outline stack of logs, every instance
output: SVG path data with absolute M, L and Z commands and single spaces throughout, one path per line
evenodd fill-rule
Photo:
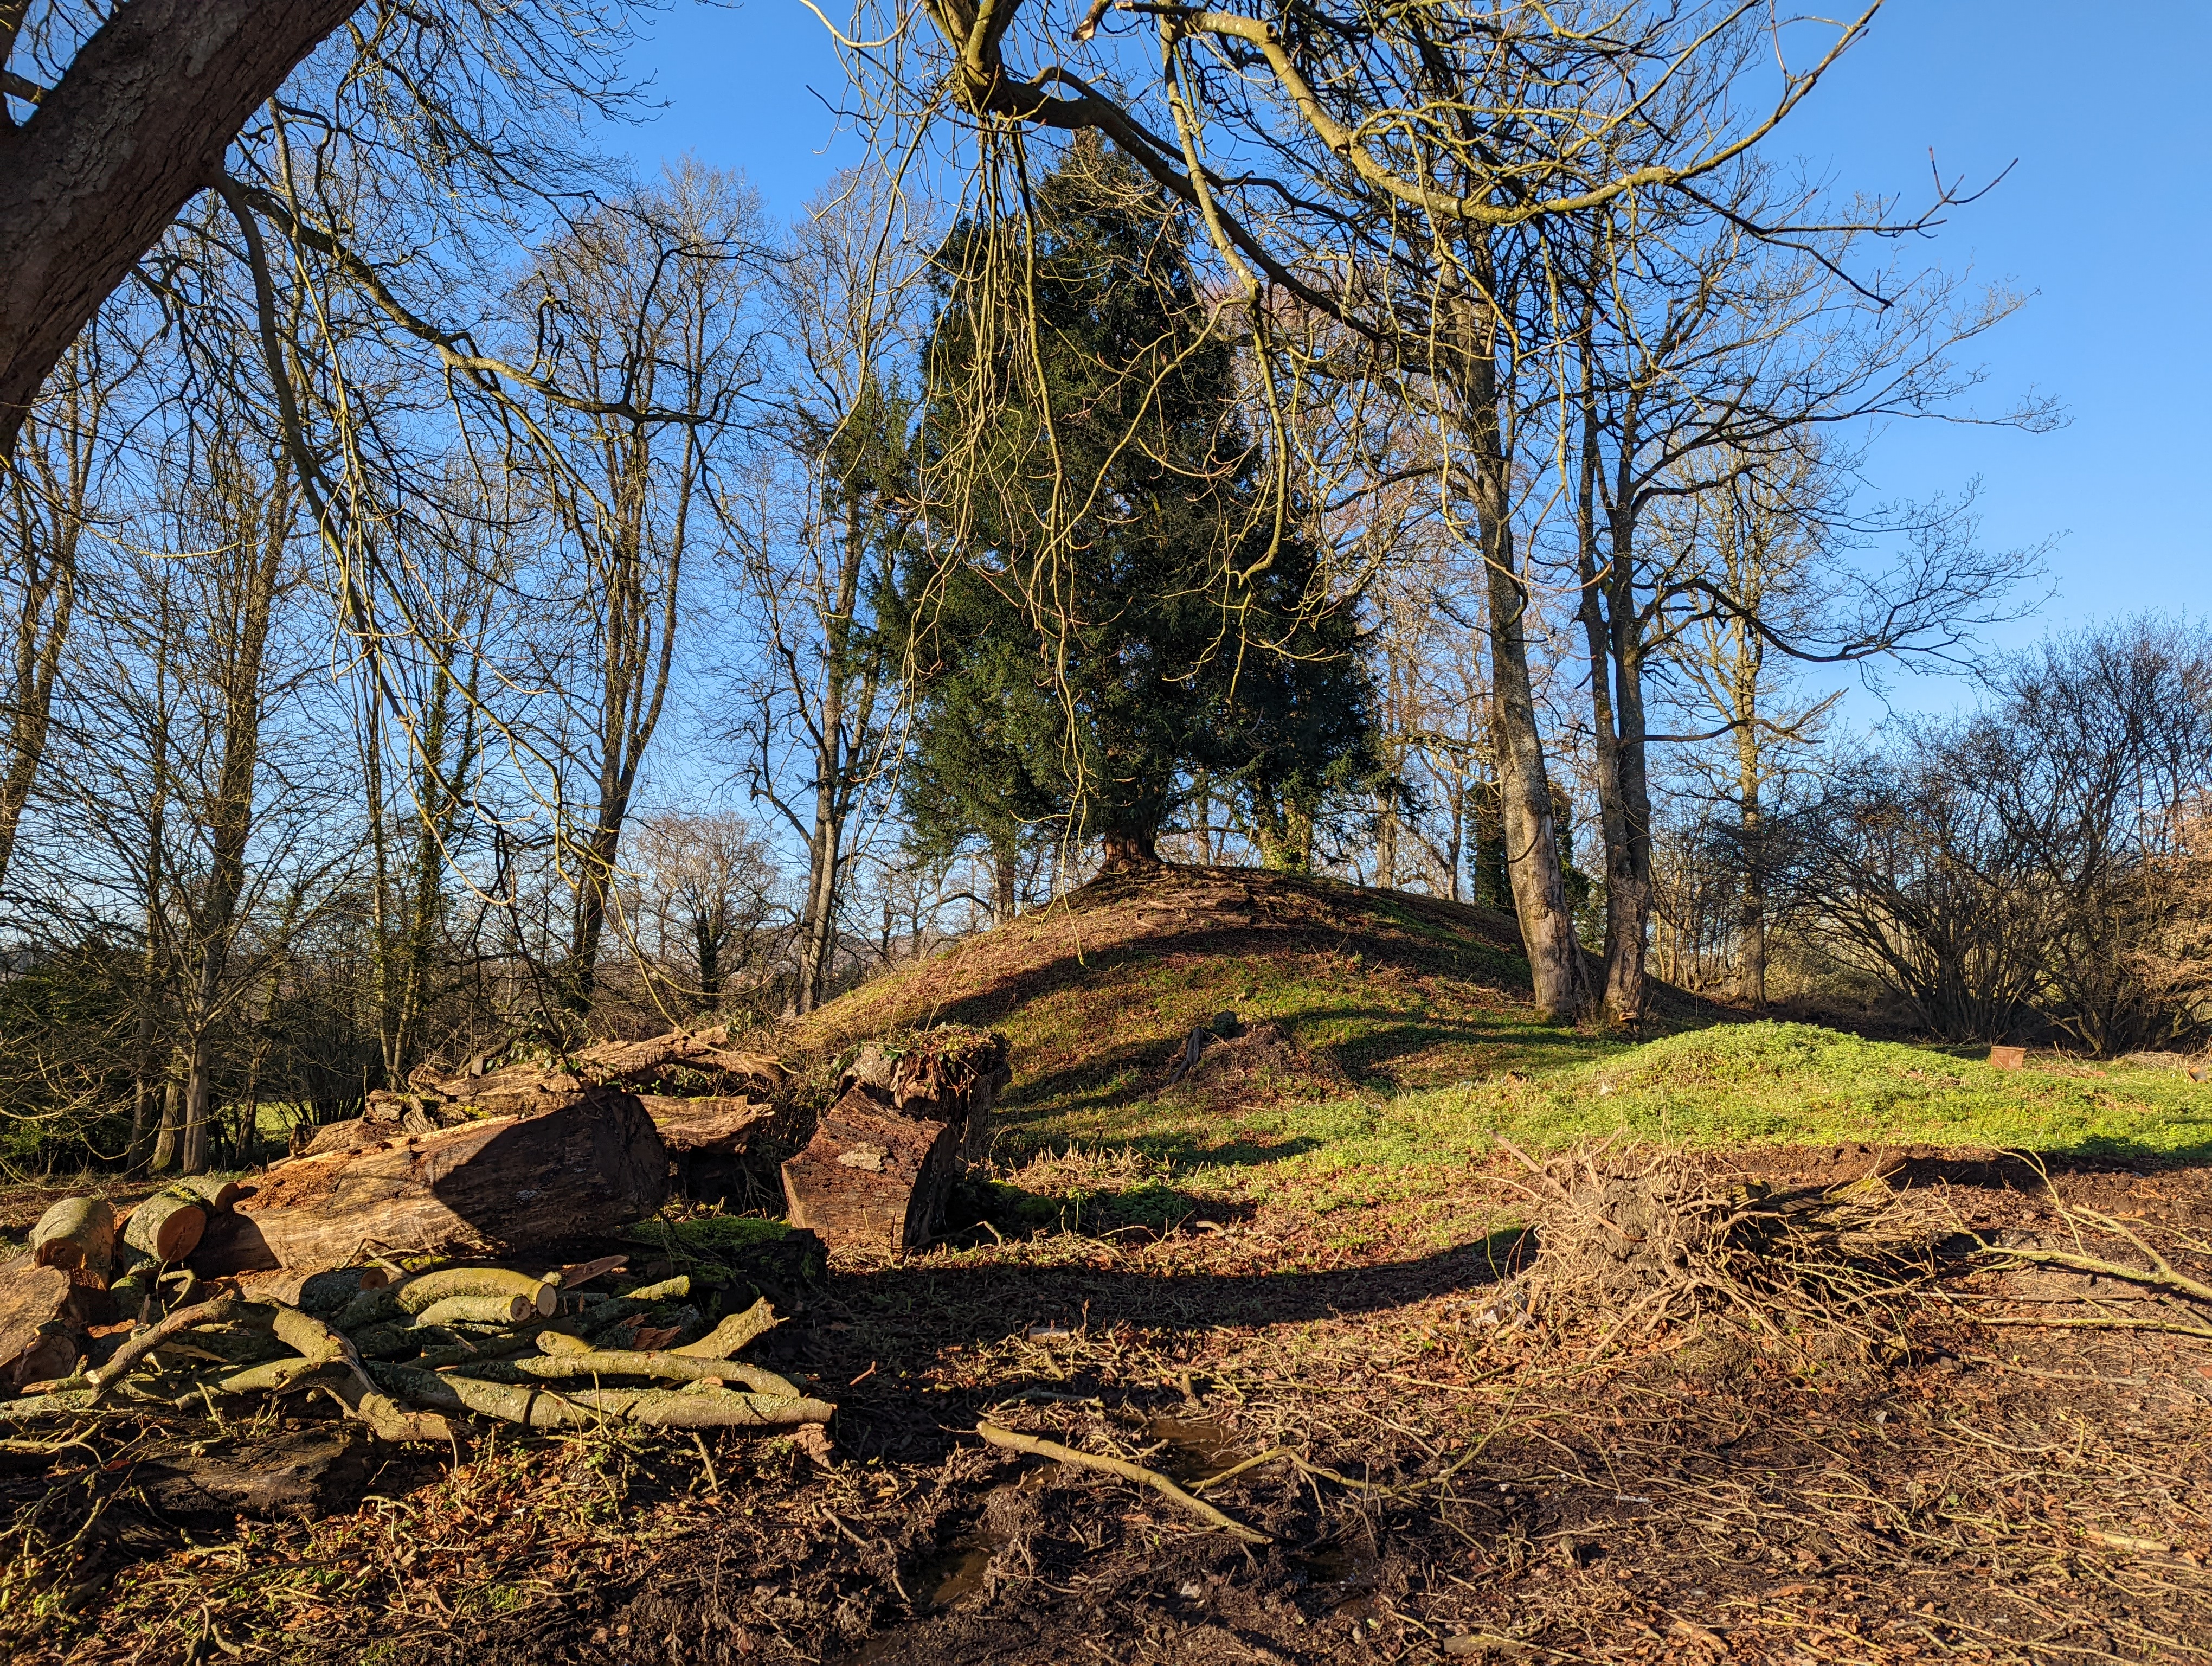
M 546 1244 L 610 1233 L 659 1213 L 668 1196 L 671 1162 L 761 1160 L 756 1141 L 775 1127 L 787 1151 L 796 1116 L 776 1061 L 731 1049 L 726 1031 L 712 1030 L 593 1048 L 554 1062 L 477 1063 L 452 1075 L 417 1071 L 404 1091 L 374 1095 L 363 1118 L 328 1126 L 246 1184 L 203 1178 L 178 1183 L 141 1202 L 121 1219 L 100 1199 L 68 1199 L 46 1213 L 25 1254 L 0 1267 L 0 1391 L 71 1374 L 95 1327 L 155 1317 L 191 1283 L 278 1272 L 303 1276 L 404 1259 L 510 1260 Z M 952 1182 L 987 1149 L 992 1102 L 1008 1077 L 1002 1036 L 949 1025 L 906 1037 L 896 1051 L 868 1046 L 837 1083 L 837 1097 L 780 1173 L 792 1225 L 813 1229 L 832 1250 L 896 1256 L 921 1247 L 936 1230 Z
M 319 1391 L 383 1439 L 398 1442 L 446 1441 L 453 1433 L 443 1414 L 467 1412 L 542 1429 L 617 1420 L 675 1428 L 775 1427 L 827 1422 L 834 1408 L 778 1374 L 732 1357 L 779 1322 L 770 1304 L 761 1299 L 708 1328 L 694 1299 L 696 1274 L 643 1285 L 621 1278 L 627 1257 L 614 1256 L 538 1274 L 473 1263 L 404 1273 L 384 1263 L 207 1283 L 185 1271 L 162 1313 L 169 1281 L 161 1280 L 146 1298 L 140 1325 L 109 1325 L 82 1353 L 18 1352 L 12 1383 L 22 1397 L 0 1400 L 0 1423 L 89 1415 L 189 1414 Z M 42 1231 L 73 1204 L 89 1219 L 106 1211 L 97 1200 L 73 1200 L 50 1211 Z M 52 1380 L 33 1381 L 25 1374 L 58 1358 L 67 1362 Z M 585 1287 L 611 1276 L 618 1286 L 599 1294 Z M 46 1231 L 34 1256 L 61 1240 Z M 72 1271 L 97 1274 L 96 1255 Z

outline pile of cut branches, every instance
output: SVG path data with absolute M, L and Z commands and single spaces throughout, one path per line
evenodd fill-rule
M 0 1424 L 112 1415 L 250 1415 L 259 1403 L 326 1397 L 388 1442 L 446 1442 L 453 1433 L 445 1414 L 468 1412 L 540 1429 L 614 1421 L 672 1428 L 785 1427 L 826 1423 L 835 1408 L 775 1373 L 732 1357 L 779 1322 L 764 1298 L 709 1327 L 694 1298 L 711 1291 L 716 1275 L 703 1269 L 647 1284 L 624 1278 L 622 1255 L 538 1273 L 479 1262 L 410 1265 L 380 1260 L 347 1268 L 209 1282 L 186 1268 L 141 1262 L 105 1289 L 106 1234 L 80 1234 L 74 1251 L 57 1250 L 51 1234 L 3 1274 L 9 1291 L 54 1280 L 74 1298 L 114 1307 L 118 1292 L 130 1292 L 136 1318 L 73 1330 L 54 1322 L 38 1334 L 42 1359 L 57 1336 L 84 1338 L 71 1370 L 0 1400 Z M 70 1200 L 49 1215 L 100 1214 L 97 1200 Z M 70 1265 L 38 1265 L 41 1255 Z
M 1759 1179 L 1718 1177 L 1680 1150 L 1608 1143 L 1577 1149 L 1541 1164 L 1514 1149 L 1528 1172 L 1538 1253 L 1528 1282 L 1535 1303 L 1607 1318 L 1610 1339 L 1701 1315 L 1725 1315 L 1765 1329 L 1779 1318 L 1855 1325 L 1934 1273 L 1939 1247 L 1951 1236 L 1931 1211 L 1892 1189 L 1877 1171 L 1841 1186 L 1779 1188 Z

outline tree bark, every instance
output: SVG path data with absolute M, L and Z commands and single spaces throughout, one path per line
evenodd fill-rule
M 666 1198 L 667 1156 L 660 1138 L 635 1097 L 615 1090 L 585 1086 L 562 1106 L 528 1118 L 468 1122 L 422 1137 L 385 1141 L 368 1149 L 312 1155 L 274 1165 L 255 1191 L 210 1231 L 194 1266 L 204 1273 L 347 1265 L 367 1243 L 424 1253 L 465 1252 L 492 1255 L 626 1225 L 653 1213 Z
M 127 0 L 83 45 L 26 124 L 0 125 L 0 460 L 12 456 L 26 413 L 61 357 L 186 203 L 215 174 L 233 137 L 307 54 L 358 8 L 359 0 Z
M 1588 1005 L 1587 980 L 1560 865 L 1547 769 L 1535 709 L 1525 628 L 1530 596 L 1518 562 L 1511 518 L 1511 460 L 1505 449 L 1499 380 L 1489 350 L 1463 353 L 1464 386 L 1462 392 L 1474 477 L 1473 483 L 1486 575 L 1492 657 L 1493 726 L 1502 804 L 1507 875 L 1531 973 L 1533 1003 L 1542 1022 L 1572 1021 Z

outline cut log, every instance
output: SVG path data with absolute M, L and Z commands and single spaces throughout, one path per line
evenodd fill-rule
M 27 1252 L 0 1266 L 0 1383 L 12 1393 L 27 1383 L 66 1375 L 75 1365 L 84 1342 L 86 1327 L 105 1321 L 113 1311 L 112 1302 L 93 1273 L 39 1264 Z
M 33 1229 L 28 1243 L 38 1265 L 84 1268 L 105 1275 L 112 1268 L 116 1238 L 114 1210 L 103 1198 L 77 1197 L 63 1200 L 48 1209 Z
M 504 1295 L 453 1295 L 433 1303 L 416 1316 L 415 1322 L 417 1327 L 434 1328 L 459 1324 L 513 1325 L 537 1315 L 536 1305 L 529 1297 L 512 1293 Z
M 406 1280 L 392 1289 L 392 1305 L 398 1312 L 420 1315 L 452 1298 L 520 1298 L 526 1307 L 514 1316 L 518 1321 L 533 1313 L 550 1317 L 557 1307 L 559 1286 L 526 1274 L 497 1268 L 455 1268 L 428 1272 Z
M 856 1086 L 823 1116 L 807 1148 L 781 1165 L 788 1218 L 794 1226 L 811 1228 L 832 1249 L 896 1256 L 921 1248 L 932 1237 L 956 1173 L 961 1131 L 950 1123 L 918 1120 L 888 1112 Z
M 266 1519 L 306 1520 L 353 1505 L 366 1486 L 368 1473 L 366 1445 L 341 1426 L 338 1430 L 301 1432 L 227 1452 L 177 1456 L 140 1462 L 129 1477 L 158 1513 L 191 1526 L 224 1525 L 239 1514 Z
M 173 1186 L 143 1200 L 133 1208 L 124 1225 L 124 1243 L 160 1263 L 182 1262 L 198 1246 L 203 1236 L 210 1212 L 205 1201 L 190 1190 Z
M 201 1175 L 183 1177 L 170 1189 L 188 1192 L 202 1200 L 210 1216 L 228 1213 L 248 1189 L 234 1180 Z
M 756 1136 L 771 1125 L 776 1114 L 774 1104 L 745 1098 L 731 1097 L 690 1099 L 653 1095 L 641 1097 L 641 1102 L 653 1121 L 672 1157 L 680 1159 L 696 1155 L 736 1156 L 744 1155 Z
M 634 1096 L 587 1086 L 540 1116 L 469 1123 L 367 1150 L 306 1156 L 276 1165 L 193 1264 L 205 1274 L 345 1265 L 371 1245 L 413 1253 L 501 1256 L 538 1243 L 604 1231 L 655 1213 L 666 1195 L 667 1158 L 660 1139 Z

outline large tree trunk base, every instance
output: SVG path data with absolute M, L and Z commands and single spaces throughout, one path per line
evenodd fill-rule
M 273 1166 L 256 1191 L 216 1223 L 191 1264 L 205 1274 L 349 1266 L 368 1248 L 408 1253 L 492 1255 L 628 1225 L 657 1211 L 666 1196 L 667 1156 L 660 1138 L 635 1096 L 615 1090 L 585 1086 L 562 1105 L 532 1117 L 492 1120 L 288 1160 Z

